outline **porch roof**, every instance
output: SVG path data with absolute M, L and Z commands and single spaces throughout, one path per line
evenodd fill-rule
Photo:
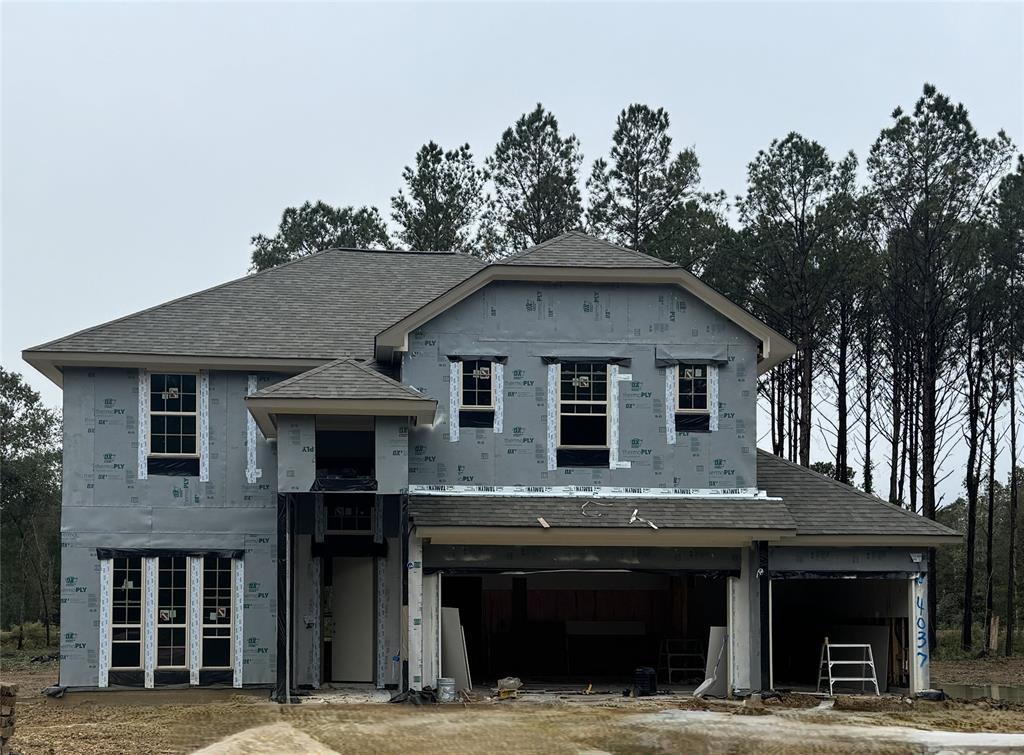
M 245 398 L 246 405 L 266 437 L 276 437 L 276 415 L 287 414 L 410 416 L 425 421 L 433 420 L 437 402 L 412 388 L 402 384 L 356 359 L 345 358 L 335 360 L 256 392 Z

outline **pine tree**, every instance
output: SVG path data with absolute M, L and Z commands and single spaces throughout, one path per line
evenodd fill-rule
M 391 198 L 392 218 L 399 225 L 398 239 L 410 249 L 470 252 L 476 250 L 474 233 L 484 203 L 482 171 L 475 167 L 469 144 L 447 152 L 432 140 L 420 148 L 415 157 L 415 167 L 406 166 L 401 175 L 406 186 Z
M 582 211 L 579 183 L 579 169 L 582 162 L 578 140 L 573 134 L 562 138 L 556 117 L 538 103 L 535 109 L 519 118 L 515 124 L 504 132 L 492 155 L 485 162 L 485 176 L 493 185 L 494 194 L 487 204 L 481 236 L 487 256 L 499 256 L 537 244 L 580 226 Z
M 656 234 L 669 214 L 680 209 L 694 194 L 699 178 L 699 164 L 694 150 L 686 149 L 673 154 L 671 138 L 668 133 L 670 122 L 668 113 L 661 108 L 653 109 L 643 104 L 632 104 L 619 114 L 608 161 L 601 159 L 595 160 L 587 186 L 591 198 L 587 214 L 588 224 L 593 231 L 627 247 L 667 257 L 669 236 Z

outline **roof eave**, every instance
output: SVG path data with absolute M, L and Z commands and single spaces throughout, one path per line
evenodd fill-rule
M 957 533 L 947 534 L 941 533 L 919 534 L 896 533 L 892 534 L 817 534 L 813 533 L 803 534 L 798 533 L 781 545 L 806 546 L 842 546 L 851 547 L 858 546 L 865 547 L 878 546 L 901 547 L 935 547 L 960 544 L 964 537 Z
M 674 528 L 662 527 L 657 530 L 646 527 L 588 527 L 554 526 L 546 528 L 538 523 L 535 527 L 511 526 L 416 526 L 416 534 L 436 544 L 471 545 L 488 545 L 627 546 L 672 547 L 698 546 L 705 547 L 738 547 L 750 545 L 754 541 L 776 542 L 796 533 L 791 529 L 751 528 Z
M 22 351 L 22 358 L 59 387 L 63 387 L 63 369 L 69 367 L 145 369 L 153 371 L 194 370 L 203 369 L 288 373 L 297 374 L 330 361 L 325 359 L 306 358 L 264 358 L 169 354 L 76 352 L 29 350 Z
M 429 399 L 329 399 L 307 398 L 280 398 L 248 396 L 245 400 L 245 404 L 265 437 L 272 438 L 277 436 L 276 416 L 283 415 L 375 416 L 394 416 L 415 418 L 417 422 L 429 423 L 433 421 L 436 412 L 437 402 Z
M 407 351 L 409 333 L 492 282 L 499 281 L 614 283 L 661 284 L 675 284 L 688 291 L 759 340 L 758 374 L 762 374 L 791 356 L 796 350 L 795 344 L 689 272 L 677 267 L 653 268 L 561 267 L 534 265 L 511 265 L 493 264 L 479 271 L 422 307 L 381 332 L 375 337 L 375 354 L 379 361 L 390 362 L 395 352 Z

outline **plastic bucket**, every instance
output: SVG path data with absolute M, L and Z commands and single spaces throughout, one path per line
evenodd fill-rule
M 442 677 L 437 679 L 438 687 L 438 701 L 442 703 L 454 702 L 456 698 L 455 687 L 455 680 L 452 678 L 446 678 Z

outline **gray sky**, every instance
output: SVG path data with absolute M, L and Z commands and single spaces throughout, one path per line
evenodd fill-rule
M 384 212 L 418 146 L 431 138 L 448 147 L 468 141 L 479 159 L 491 150 L 504 128 L 540 100 L 581 141 L 586 165 L 607 151 L 616 113 L 632 101 L 668 109 L 676 143 L 697 148 L 704 186 L 734 195 L 743 190 L 746 165 L 759 149 L 794 129 L 823 143 L 835 157 L 853 148 L 861 159 L 897 104 L 910 108 L 927 80 L 968 107 L 975 126 L 985 136 L 1003 127 L 1019 146 L 1024 142 L 1022 61 L 1024 5 L 1017 3 L 762 3 L 749 4 L 373 4 L 2 4 L 2 364 L 25 374 L 51 405 L 60 402 L 60 390 L 19 359 L 22 349 L 246 273 L 251 235 L 274 232 L 282 208 L 318 198 L 334 204 L 375 204 Z

